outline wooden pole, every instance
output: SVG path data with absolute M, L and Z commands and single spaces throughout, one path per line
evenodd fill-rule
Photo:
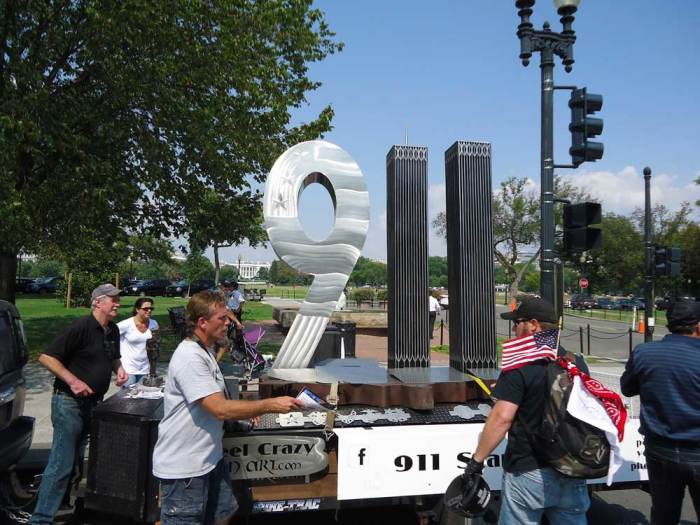
M 67 284 L 66 303 L 66 308 L 71 308 L 71 303 L 72 281 L 72 272 L 68 272 Z
M 116 288 L 120 288 L 120 279 L 119 272 L 116 272 L 115 275 L 115 286 Z

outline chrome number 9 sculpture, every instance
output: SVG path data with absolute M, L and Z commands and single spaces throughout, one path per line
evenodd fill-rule
M 369 197 L 363 175 L 357 164 L 347 152 L 334 144 L 324 141 L 309 141 L 292 146 L 276 160 L 267 180 L 263 207 L 266 230 L 271 244 L 278 257 L 297 270 L 314 275 L 314 280 L 275 361 L 274 368 L 303 368 L 307 367 L 359 256 L 365 241 L 369 224 Z M 335 225 L 327 238 L 321 241 L 314 241 L 307 236 L 299 220 L 298 207 L 302 191 L 311 183 L 320 183 L 329 191 L 335 210 Z

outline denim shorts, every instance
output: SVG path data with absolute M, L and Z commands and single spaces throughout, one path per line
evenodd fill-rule
M 569 478 L 560 474 L 551 468 L 542 468 L 525 472 L 511 473 L 505 472 L 501 496 L 502 500 L 499 521 L 499 525 L 535 525 L 540 523 L 543 514 L 547 516 L 550 522 L 559 525 L 587 525 L 586 513 L 590 505 L 590 500 L 585 480 Z
M 186 525 L 203 524 L 208 525 L 222 520 L 232 515 L 237 510 L 238 505 L 232 491 L 230 475 L 226 464 L 222 458 L 212 471 L 201 476 L 181 479 L 161 479 L 161 525 Z

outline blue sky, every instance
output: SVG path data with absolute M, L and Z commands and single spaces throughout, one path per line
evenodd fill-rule
M 310 77 L 323 83 L 295 117 L 306 121 L 330 103 L 335 110 L 334 129 L 324 137 L 352 154 L 367 179 L 371 202 L 371 224 L 363 255 L 385 260 L 386 154 L 392 144 L 403 144 L 406 130 L 409 144 L 429 147 L 429 211 L 431 218 L 444 208 L 444 152 L 455 140 L 484 140 L 492 143 L 493 186 L 510 176 L 530 177 L 536 190 L 539 183 L 540 130 L 540 82 L 539 55 L 534 55 L 528 68 L 521 65 L 516 31 L 519 18 L 511 0 L 412 1 L 322 0 L 315 4 L 325 12 L 330 27 L 345 44 L 344 51 L 310 67 Z M 602 200 L 604 211 L 626 213 L 643 204 L 643 166 L 653 169 L 652 198 L 675 210 L 683 200 L 700 200 L 700 187 L 692 182 L 700 175 L 699 127 L 700 123 L 700 2 L 696 0 L 582 0 L 574 25 L 577 37 L 574 70 L 567 75 L 557 58 L 555 84 L 586 86 L 590 92 L 602 94 L 605 154 L 601 161 L 583 164 L 579 169 L 558 171 Z M 302 222 L 311 237 L 321 238 L 332 226 L 331 202 L 319 185 L 312 185 L 302 194 Z M 555 162 L 569 163 L 568 91 L 555 93 Z M 562 29 L 552 1 L 539 0 L 534 7 L 533 23 L 538 30 L 546 19 L 555 31 Z M 272 249 L 224 248 L 223 259 L 273 260 Z M 444 256 L 445 242 L 431 235 L 430 253 Z

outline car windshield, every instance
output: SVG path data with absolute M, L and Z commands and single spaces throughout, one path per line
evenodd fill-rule
M 173 286 L 188 286 L 188 281 L 186 280 L 182 280 L 174 283 Z

